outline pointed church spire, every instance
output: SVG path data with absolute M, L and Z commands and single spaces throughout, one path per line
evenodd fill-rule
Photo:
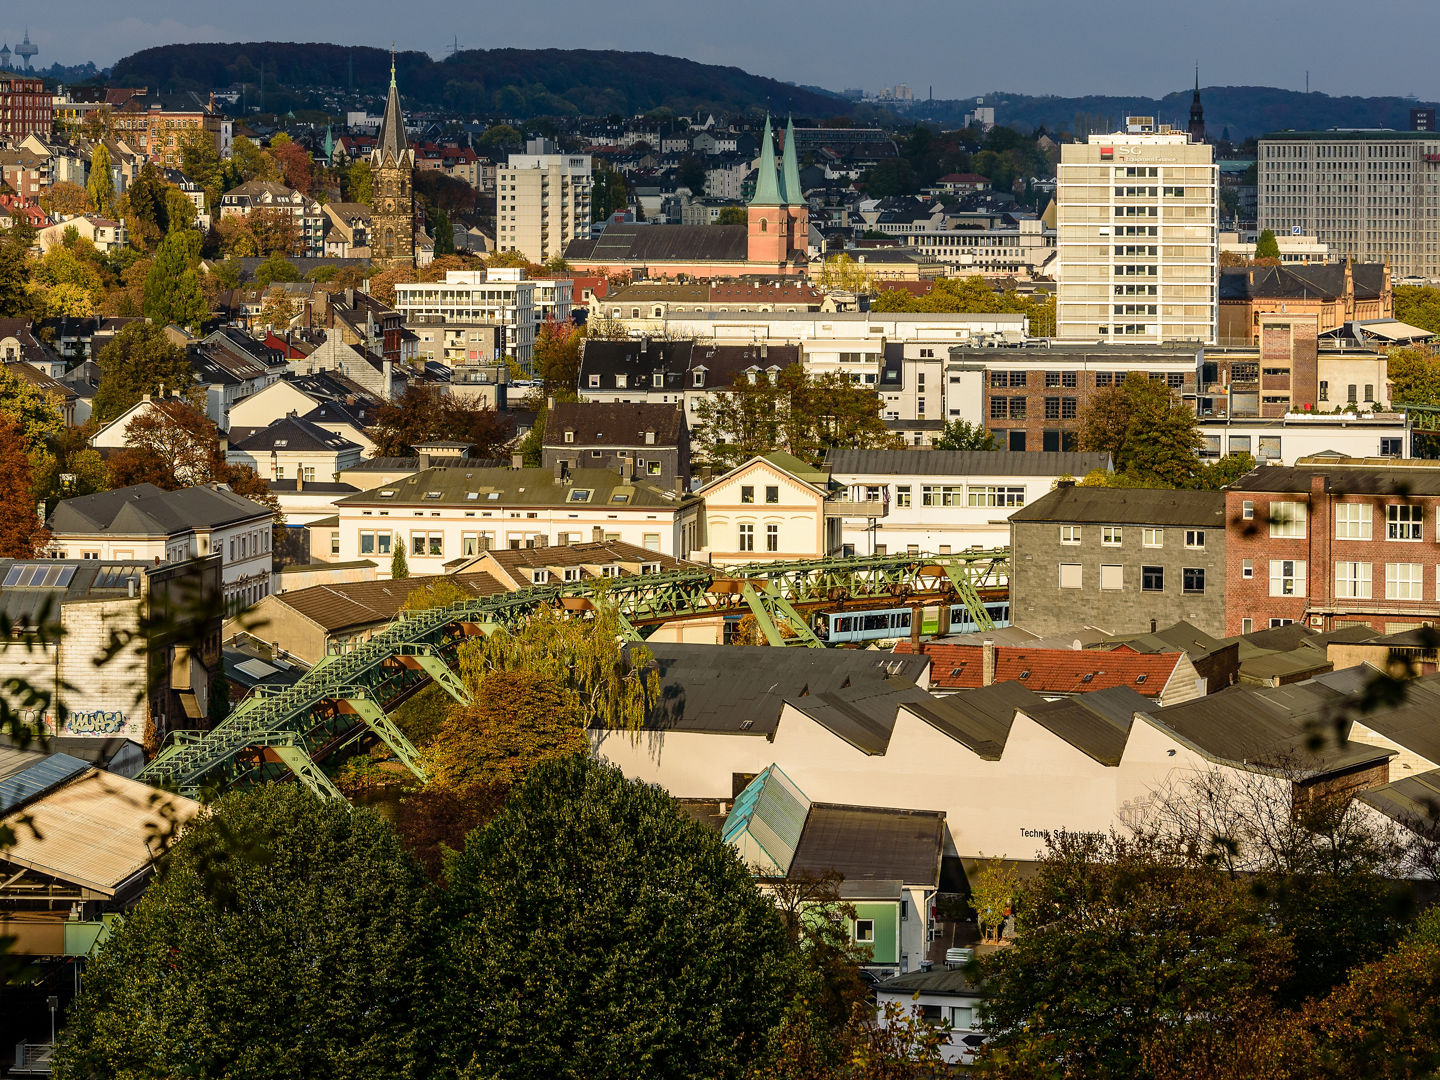
M 333 160 L 334 150 L 334 145 L 332 125 L 327 116 L 327 127 L 323 147 L 324 155 L 327 161 Z
M 395 79 L 393 51 L 391 81 L 385 110 L 371 164 L 377 165 L 383 163 L 387 157 L 396 162 L 400 162 L 406 151 L 407 145 L 400 97 Z
M 786 205 L 797 205 L 805 202 L 801 189 L 795 145 L 795 134 L 792 117 L 787 119 L 781 169 L 781 198 Z
M 1203 113 L 1203 108 L 1200 97 L 1198 70 L 1198 61 L 1195 70 L 1195 86 L 1190 111 L 1189 129 L 1190 141 L 1194 143 L 1203 143 L 1205 139 L 1205 129 Z
M 786 204 L 780 189 L 774 150 L 774 144 L 770 118 L 767 114 L 762 136 L 761 154 L 754 194 L 749 205 L 754 206 L 777 206 Z

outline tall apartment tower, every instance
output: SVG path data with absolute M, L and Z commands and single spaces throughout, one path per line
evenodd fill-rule
M 378 269 L 413 267 L 415 263 L 415 205 L 413 185 L 416 152 L 408 146 L 392 56 L 391 79 L 386 106 L 378 138 L 370 159 L 373 173 L 371 245 L 371 263 Z
M 1257 172 L 1258 225 L 1281 235 L 1303 235 L 1329 245 L 1332 257 L 1349 257 L 1360 262 L 1388 262 L 1393 277 L 1440 276 L 1440 131 L 1331 130 L 1316 132 L 1283 132 L 1265 136 L 1258 143 Z
M 592 163 L 590 155 L 556 153 L 554 144 L 547 139 L 529 140 L 525 154 L 512 154 L 506 164 L 497 168 L 497 249 L 518 251 L 533 262 L 544 263 L 555 255 L 562 255 L 572 239 L 589 235 L 591 216 Z
M 1062 146 L 1057 185 L 1057 337 L 1062 340 L 1143 344 L 1177 341 L 1215 343 L 1218 319 L 1217 171 L 1211 146 L 1192 142 L 1188 133 L 1157 125 L 1148 117 L 1129 117 L 1125 130 Z

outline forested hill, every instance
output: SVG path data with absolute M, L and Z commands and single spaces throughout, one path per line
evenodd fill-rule
M 1318 92 L 1309 93 L 1264 86 L 1203 87 L 1201 91 L 1207 134 L 1214 140 L 1227 129 L 1233 142 L 1279 130 L 1323 130 L 1331 128 L 1409 128 L 1409 108 L 1434 104 L 1402 97 L 1334 97 Z M 985 105 L 995 107 L 997 123 L 1024 129 L 1043 127 L 1050 131 L 1115 130 L 1127 115 L 1145 115 L 1186 128 L 1193 89 L 1187 88 L 1160 98 L 1105 96 L 1067 97 L 1038 97 L 1000 91 L 984 96 Z M 962 114 L 973 108 L 974 97 L 952 101 L 917 104 L 915 118 L 930 117 L 942 123 L 958 123 Z
M 405 52 L 396 56 L 398 79 L 408 108 L 438 108 L 522 118 L 540 115 L 636 113 L 667 105 L 678 113 L 763 108 L 817 118 L 853 113 L 854 106 L 843 99 L 750 74 L 738 68 L 702 64 L 676 57 L 623 51 L 494 49 L 462 51 L 437 62 L 422 52 Z M 390 55 L 385 49 L 315 43 L 250 43 L 177 44 L 150 48 L 124 58 L 113 67 L 112 84 L 145 86 L 154 91 L 207 90 L 241 84 L 257 90 L 263 73 L 267 110 L 303 104 L 315 92 L 354 90 L 377 95 L 388 86 Z

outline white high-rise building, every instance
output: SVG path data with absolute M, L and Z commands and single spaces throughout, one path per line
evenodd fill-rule
M 1062 145 L 1057 181 L 1057 337 L 1064 340 L 1151 344 L 1169 341 L 1216 342 L 1218 320 L 1217 171 L 1211 146 L 1191 142 L 1189 135 L 1144 117 L 1130 117 L 1124 132 L 1089 136 L 1088 142 Z
M 529 141 L 526 154 L 512 154 L 506 164 L 496 169 L 497 191 L 496 247 L 501 251 L 517 250 L 533 262 L 543 263 L 557 255 L 562 255 L 572 238 L 589 235 L 591 214 L 592 163 L 590 155 L 554 153 L 554 144 L 544 139 Z
M 532 364 L 534 345 L 541 322 L 548 317 L 564 323 L 570 319 L 572 284 L 569 279 L 528 280 L 523 268 L 491 268 L 487 270 L 447 271 L 444 282 L 396 283 L 394 308 L 403 314 L 407 324 L 424 322 L 427 326 L 448 325 L 452 326 L 497 325 L 504 327 L 504 352 L 528 370 Z
M 1301 236 L 1327 245 L 1332 255 L 1364 262 L 1388 262 L 1393 276 L 1440 277 L 1440 134 L 1432 131 L 1335 130 L 1314 132 L 1278 132 L 1259 140 L 1257 162 L 1258 225 L 1281 236 Z

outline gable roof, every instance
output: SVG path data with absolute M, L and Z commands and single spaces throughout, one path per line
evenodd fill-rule
M 357 444 L 320 426 L 308 419 L 292 415 L 287 415 L 254 432 L 235 445 L 234 449 L 254 453 L 268 453 L 274 451 L 301 451 L 341 453 L 361 449 Z
M 938 887 L 945 832 L 944 812 L 812 803 L 790 865 L 790 875 L 820 875 L 832 870 L 839 872 L 847 883 L 862 881 L 898 881 L 908 885 Z
M 517 575 L 525 570 L 578 567 L 582 569 L 582 577 L 595 577 L 589 568 L 628 564 L 656 564 L 664 571 L 700 566 L 621 541 L 599 541 L 532 548 L 494 548 L 475 558 L 471 565 L 484 565 L 508 578 L 511 586 L 517 588 L 530 586 L 531 582 Z
M 1255 469 L 1230 485 L 1228 490 L 1309 494 L 1314 477 L 1326 477 L 1328 491 L 1333 495 L 1427 496 L 1440 494 L 1440 462 L 1429 461 L 1385 467 L 1355 467 L 1342 460 L 1320 466 L 1285 466 L 1273 465 Z
M 1017 710 L 1028 710 L 1044 700 L 1019 682 L 1002 682 L 965 693 L 907 702 L 904 708 L 985 760 L 1000 761 Z
M 503 584 L 484 571 L 453 575 L 423 575 L 397 580 L 355 582 L 320 585 L 270 595 L 263 602 L 280 604 L 290 608 L 329 633 L 392 621 L 412 592 L 445 579 L 479 598 L 507 591 Z
M 1094 469 L 1107 470 L 1111 469 L 1110 455 L 1101 453 L 1027 451 L 950 451 L 929 449 L 865 450 L 838 448 L 829 451 L 827 462 L 832 475 L 851 474 L 962 476 L 966 475 L 1083 476 Z
M 492 505 L 536 507 L 607 507 L 612 510 L 643 508 L 673 510 L 690 498 L 637 479 L 627 479 L 616 469 L 573 468 L 564 481 L 556 478 L 552 470 L 537 468 L 472 468 L 443 466 L 427 468 L 415 474 L 338 501 L 336 505 L 421 505 L 430 507 Z M 589 499 L 577 500 L 575 495 L 589 491 Z
M 1311 299 L 1334 300 L 1345 296 L 1345 262 L 1300 266 L 1262 266 L 1221 269 L 1220 301 L 1240 301 L 1256 299 Z M 1355 299 L 1375 299 L 1381 296 L 1384 288 L 1385 264 L 1350 262 Z
M 1036 694 L 1071 694 L 1091 692 L 1111 687 L 1128 686 L 1148 698 L 1159 697 L 1185 657 L 1183 652 L 1139 653 L 1123 645 L 1111 650 L 1082 650 L 1020 646 L 995 646 L 995 682 L 1018 681 Z M 932 658 L 931 685 L 948 690 L 968 690 L 983 687 L 983 645 L 956 645 L 930 642 L 922 643 L 919 652 Z M 905 641 L 896 644 L 894 653 L 913 653 L 912 643 Z
M 748 225 L 652 225 L 640 223 L 612 223 L 607 226 L 598 238 L 577 238 L 566 245 L 565 258 L 570 261 L 615 263 L 712 262 L 745 263 L 748 259 Z

